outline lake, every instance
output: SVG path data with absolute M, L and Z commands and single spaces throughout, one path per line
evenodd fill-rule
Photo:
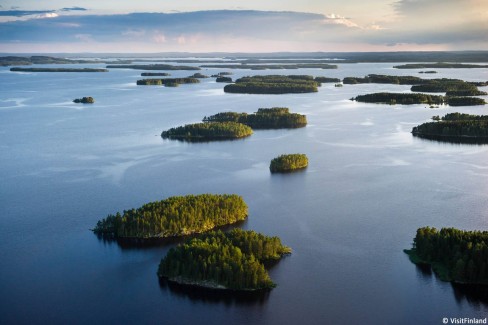
M 409 91 L 409 86 L 372 84 L 336 86 L 324 83 L 317 93 L 281 95 L 224 94 L 222 84 L 209 77 L 198 84 L 177 87 L 135 86 L 141 71 L 116 68 L 107 73 L 12 73 L 5 67 L 0 68 L 0 243 L 2 250 L 0 261 L 0 323 L 5 324 L 122 324 L 126 323 L 203 324 L 440 324 L 443 317 L 488 317 L 488 304 L 412 264 L 402 250 L 410 247 L 417 228 L 425 226 L 488 230 L 488 146 L 451 144 L 413 138 L 410 129 L 434 116 L 454 112 L 486 114 L 487 107 L 443 107 L 431 109 L 426 105 L 395 106 L 358 103 L 348 99 L 361 94 L 383 91 Z M 89 230 L 106 215 L 172 196 L 203 193 L 234 193 L 243 196 L 249 207 L 249 218 L 241 227 L 281 238 L 294 252 L 270 269 L 270 277 L 279 285 L 267 295 L 256 297 L 237 297 L 177 287 L 159 282 L 156 272 L 160 260 L 175 243 L 145 247 L 130 247 L 99 239 Z M 290 130 L 256 130 L 251 137 L 236 141 L 189 143 L 161 139 L 161 132 L 171 127 L 200 121 L 203 117 L 224 111 L 253 112 L 262 107 L 289 107 L 291 111 L 308 115 L 308 127 Z M 456 78 L 472 81 L 488 81 L 488 69 L 438 69 L 435 75 L 419 75 L 417 70 L 396 70 L 391 63 L 340 64 L 337 70 L 306 69 L 257 71 L 233 70 L 233 77 L 261 74 L 307 74 L 339 78 L 371 74 L 411 75 L 426 78 Z M 269 160 L 283 153 L 306 153 L 310 163 L 305 171 L 282 175 L 269 173 Z M 73 104 L 73 99 L 91 95 L 96 101 L 94 105 Z M 171 71 L 173 77 L 190 76 L 194 71 Z M 200 72 L 210 75 L 227 69 L 207 69 Z M 105 65 L 82 65 L 97 68 Z

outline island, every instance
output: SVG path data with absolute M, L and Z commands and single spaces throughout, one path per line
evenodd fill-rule
M 95 102 L 94 98 L 92 97 L 81 97 L 83 98 L 74 99 L 73 102 L 75 103 L 92 104 Z
M 106 69 L 90 68 L 26 68 L 14 67 L 10 69 L 10 71 L 15 72 L 107 72 L 110 71 Z
M 201 235 L 171 249 L 161 261 L 157 273 L 159 277 L 181 284 L 190 285 L 214 289 L 251 291 L 260 290 L 269 290 L 277 286 L 271 279 L 263 263 L 279 260 L 283 256 L 291 253 L 291 249 L 283 245 L 279 237 L 271 237 L 252 231 L 246 231 L 239 229 L 235 229 L 227 233 L 215 231 Z
M 443 79 L 433 79 L 424 81 L 422 84 L 412 86 L 410 91 L 419 92 L 445 92 L 447 96 L 471 96 L 486 95 L 487 93 L 479 90 L 476 83 L 472 83 L 457 79 L 441 78 Z
M 281 107 L 275 107 L 271 108 L 261 108 L 256 112 L 252 114 L 232 112 L 225 112 L 216 114 L 208 117 L 204 117 L 203 122 L 235 122 L 247 125 L 253 129 L 269 129 L 292 128 L 296 128 L 305 127 L 307 124 L 307 119 L 305 115 L 289 112 L 289 108 Z
M 321 76 L 319 76 L 314 78 L 315 81 L 321 83 L 339 83 L 342 81 L 338 78 L 333 78 Z
M 395 93 L 381 92 L 379 93 L 375 93 L 356 96 L 357 97 L 351 99 L 359 102 L 372 103 L 381 103 L 394 105 L 395 104 L 402 104 L 406 105 L 417 104 L 444 104 L 444 96 L 431 95 L 419 93 Z
M 180 84 L 190 84 L 199 83 L 200 81 L 199 79 L 195 78 L 163 78 L 161 79 L 145 79 L 137 80 L 136 84 L 139 85 L 159 85 L 159 86 L 163 85 L 169 87 L 173 86 L 177 86 Z
M 430 265 L 441 280 L 464 284 L 488 285 L 488 231 L 469 231 L 452 228 L 442 228 L 440 231 L 435 228 L 428 227 L 418 228 L 415 236 L 412 249 L 404 251 L 413 263 L 422 265 Z
M 418 137 L 436 140 L 459 143 L 488 143 L 488 116 L 484 115 L 480 116 L 460 113 L 450 113 L 441 118 L 437 116 L 433 117 L 434 122 L 428 122 L 417 126 L 412 129 L 412 134 Z
M 386 75 L 370 74 L 364 77 L 346 77 L 342 80 L 344 84 L 359 84 L 370 83 L 389 84 L 410 85 L 421 84 L 427 81 L 426 80 L 418 77 L 412 76 L 394 76 Z
M 101 60 L 84 60 L 60 58 L 47 56 L 32 56 L 28 57 L 10 56 L 0 57 L 0 66 L 26 65 L 39 64 L 86 64 L 109 63 L 114 63 L 123 64 L 131 63 L 131 60 L 117 60 L 113 61 Z
M 416 63 L 394 66 L 394 68 L 401 69 L 427 69 L 434 68 L 432 69 L 439 68 L 488 68 L 488 65 L 474 64 L 452 63 L 447 63 L 440 62 L 436 63 Z
M 109 215 L 104 219 L 98 221 L 96 226 L 93 230 L 94 234 L 115 238 L 124 238 L 143 239 L 176 237 L 205 232 L 217 227 L 232 224 L 245 219 L 248 214 L 248 208 L 242 197 L 234 194 L 224 194 L 220 195 L 212 194 L 202 194 L 198 195 L 175 196 L 159 201 L 147 203 L 136 209 L 125 210 L 121 213 L 117 212 L 115 215 Z
M 141 76 L 169 76 L 172 74 L 161 72 L 163 73 L 159 72 L 155 73 L 145 72 L 146 73 L 141 73 Z
M 189 78 L 197 78 L 201 79 L 205 78 L 209 78 L 208 76 L 201 73 L 194 73 L 194 74 L 188 77 Z
M 231 72 L 220 72 L 218 73 L 210 76 L 212 77 L 219 78 L 217 77 L 232 75 L 234 74 Z
M 248 64 L 242 63 L 244 64 L 221 64 L 211 65 L 213 64 L 206 65 L 202 65 L 199 67 L 206 68 L 211 68 L 244 69 L 257 70 L 278 69 L 299 69 L 303 68 L 326 69 L 337 69 L 338 67 L 337 65 L 318 63 L 291 64 Z
M 159 64 L 134 65 L 129 65 L 123 64 L 125 65 L 107 65 L 106 68 L 109 69 L 127 69 L 148 70 L 202 70 L 198 67 L 190 66 L 177 65 Z
M 420 74 L 435 74 L 438 72 L 433 70 L 428 70 L 426 71 L 419 71 Z
M 237 79 L 234 84 L 229 84 L 224 87 L 224 92 L 231 93 L 262 94 L 276 94 L 299 93 L 304 93 L 317 92 L 318 88 L 321 84 L 313 79 L 313 76 L 301 75 L 259 75 L 261 76 L 244 77 Z
M 219 76 L 216 78 L 216 82 L 228 83 L 232 83 L 233 81 L 231 77 L 223 76 Z
M 284 154 L 271 160 L 270 167 L 271 173 L 287 173 L 306 168 L 308 165 L 308 157 L 304 154 Z
M 163 139 L 173 139 L 191 142 L 220 141 L 218 140 L 229 140 L 242 138 L 250 136 L 253 132 L 249 126 L 240 123 L 232 122 L 205 122 L 203 123 L 188 124 L 186 125 L 173 128 L 166 131 L 163 131 L 161 135 Z

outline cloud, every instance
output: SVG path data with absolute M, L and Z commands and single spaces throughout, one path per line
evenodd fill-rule
M 9 17 L 20 17 L 32 15 L 42 15 L 54 13 L 56 12 L 54 10 L 42 11 L 34 11 L 16 10 L 3 10 L 5 11 L 0 11 L 0 16 Z
M 352 18 L 333 13 L 323 15 L 310 13 L 242 10 L 225 10 L 171 13 L 140 13 L 109 15 L 63 15 L 48 11 L 40 12 L 36 15 L 57 14 L 50 15 L 50 19 L 33 19 L 12 21 L 0 24 L 0 46 L 6 50 L 20 49 L 20 45 L 42 44 L 56 52 L 55 47 L 76 51 L 78 45 L 84 51 L 107 51 L 119 49 L 123 51 L 161 51 L 161 43 L 166 51 L 240 51 L 249 52 L 272 51 L 340 51 L 369 50 L 392 44 L 403 49 L 409 44 L 427 47 L 432 44 L 436 50 L 438 45 L 454 46 L 463 46 L 467 44 L 474 49 L 488 49 L 487 21 L 480 21 L 479 17 L 471 21 L 467 19 L 455 20 L 445 16 L 433 18 L 442 28 L 437 27 L 428 20 L 417 22 L 413 17 L 419 9 L 415 0 L 401 0 L 394 3 L 399 18 L 378 22 L 363 22 L 359 24 Z M 421 0 L 435 7 L 441 0 Z M 459 12 L 457 16 L 466 17 L 466 12 Z M 36 51 L 34 47 L 30 47 L 30 51 Z M 11 46 L 15 41 L 18 46 Z M 452 0 L 444 0 L 452 4 Z
M 61 11 L 87 11 L 88 9 L 80 7 L 66 7 L 68 8 L 63 8 L 59 10 Z

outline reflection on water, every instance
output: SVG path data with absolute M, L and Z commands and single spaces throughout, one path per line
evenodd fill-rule
M 478 310 L 481 305 L 488 306 L 488 285 L 477 285 L 461 284 L 451 283 L 452 287 L 457 303 L 461 304 L 465 301 Z
M 159 284 L 162 291 L 166 290 L 170 290 L 172 294 L 189 299 L 193 301 L 197 301 L 214 304 L 215 303 L 223 303 L 226 305 L 232 305 L 236 304 L 253 306 L 257 306 L 265 304 L 269 298 L 271 292 L 270 290 L 250 291 L 241 291 L 227 290 L 204 288 L 191 285 L 182 285 L 159 277 Z

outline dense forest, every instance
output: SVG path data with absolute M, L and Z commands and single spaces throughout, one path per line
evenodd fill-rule
M 83 98 L 74 99 L 73 102 L 76 103 L 91 104 L 95 102 L 95 101 L 93 97 L 81 97 Z
M 10 71 L 15 72 L 107 72 L 110 71 L 106 69 L 84 68 L 26 68 L 14 67 L 10 69 Z
M 165 138 L 183 140 L 192 142 L 218 140 L 225 140 L 236 139 L 250 136 L 253 132 L 249 126 L 240 123 L 232 122 L 206 122 L 204 123 L 200 123 L 190 124 L 173 128 L 162 132 L 161 136 Z
M 316 77 L 315 76 L 314 81 L 315 81 L 319 83 L 338 83 L 342 81 L 338 78 L 335 78 L 320 76 Z
M 201 79 L 208 78 L 208 76 L 201 73 L 199 73 L 197 72 L 187 78 L 196 78 Z
M 0 66 L 24 65 L 41 64 L 87 64 L 106 63 L 110 63 L 127 64 L 133 61 L 127 60 L 108 60 L 94 60 L 72 59 L 61 58 L 46 56 L 32 56 L 28 57 L 10 56 L 0 57 Z
M 313 76 L 299 75 L 291 75 L 287 76 L 275 75 L 266 75 L 262 76 L 243 77 L 236 80 L 235 84 L 229 84 L 224 87 L 224 92 L 235 93 L 264 94 L 275 94 L 300 93 L 317 92 L 321 82 L 314 81 Z
M 256 112 L 252 114 L 231 112 L 225 112 L 216 114 L 208 117 L 204 117 L 203 122 L 238 122 L 247 125 L 253 129 L 267 129 L 290 128 L 294 128 L 305 127 L 307 124 L 307 120 L 305 115 L 294 113 L 290 113 L 288 108 L 283 108 L 276 107 L 272 108 L 261 108 Z
M 240 229 L 235 229 L 230 232 L 226 233 L 220 231 L 207 233 L 191 239 L 169 251 L 165 258 L 161 260 L 157 275 L 178 282 L 216 288 L 238 290 L 248 290 L 271 289 L 275 286 L 264 267 L 263 262 L 271 260 L 278 260 L 285 254 L 291 253 L 291 249 L 281 244 L 281 240 L 277 237 L 270 237 L 251 231 L 244 231 Z
M 308 157 L 304 154 L 286 154 L 275 158 L 271 160 L 270 166 L 270 170 L 272 173 L 289 172 L 305 168 L 308 166 Z
M 452 97 L 448 96 L 446 97 L 448 105 L 453 106 L 466 106 L 485 105 L 486 103 L 485 99 L 474 97 Z
M 111 215 L 99 221 L 93 231 L 97 234 L 118 238 L 159 238 L 181 236 L 204 232 L 220 226 L 231 224 L 246 219 L 248 212 L 248 208 L 242 197 L 235 195 L 223 195 L 204 194 L 200 195 L 175 196 L 164 200 L 148 203 L 136 209 L 132 209 Z
M 439 68 L 487 68 L 488 66 L 488 65 L 469 64 L 457 63 L 414 63 L 412 64 L 406 64 L 402 65 L 394 66 L 394 68 L 401 69 L 427 69 L 434 68 L 432 69 Z
M 419 93 L 392 93 L 382 92 L 380 93 L 374 93 L 370 94 L 360 95 L 351 99 L 359 102 L 372 103 L 398 104 L 404 104 L 408 105 L 413 104 L 444 104 L 444 97 L 442 96 L 431 95 Z
M 412 262 L 419 264 L 429 264 L 439 276 L 442 280 L 462 283 L 483 284 L 488 285 L 488 231 L 466 231 L 453 228 L 442 228 L 440 231 L 435 228 L 427 227 L 418 229 L 414 239 L 413 248 L 405 251 L 409 256 Z
M 176 84 L 186 84 L 199 83 L 200 81 L 196 78 L 192 78 L 188 77 L 190 78 L 173 78 L 151 79 L 145 79 L 137 80 L 136 84 L 139 85 L 158 85 L 173 86 Z
M 469 142 L 477 141 L 474 142 L 484 143 L 488 142 L 488 116 L 482 116 L 456 113 L 452 113 L 440 118 L 434 115 L 433 119 L 437 122 L 427 122 L 413 128 L 411 133 L 416 136 L 447 141 L 462 142 L 464 141 Z
M 219 77 L 233 75 L 233 73 L 232 72 L 228 72 L 224 71 L 225 72 L 220 72 L 216 74 L 210 76 L 213 77 L 217 77 L 215 78 Z
M 159 64 L 134 65 L 130 65 L 124 64 L 122 65 L 107 65 L 106 68 L 109 69 L 127 69 L 148 70 L 202 70 L 198 67 L 190 66 L 177 65 Z

